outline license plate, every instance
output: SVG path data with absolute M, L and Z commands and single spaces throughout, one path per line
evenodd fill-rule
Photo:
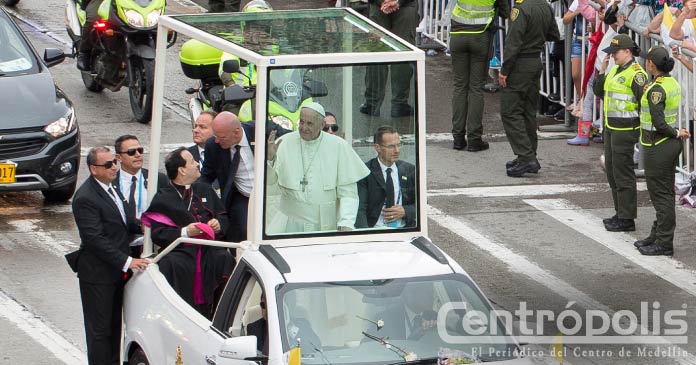
M 0 163 L 0 184 L 6 184 L 15 183 L 16 163 Z

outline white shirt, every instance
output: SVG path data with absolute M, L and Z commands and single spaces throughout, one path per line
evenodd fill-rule
M 199 153 L 199 170 L 203 171 L 202 170 L 205 157 L 204 156 L 205 149 L 204 148 L 197 145 L 197 146 Z
M 144 207 L 147 201 L 147 190 L 144 186 L 144 177 L 141 169 L 136 174 L 137 180 L 135 188 L 136 188 L 134 199 L 136 203 L 136 219 L 140 219 L 142 213 L 146 210 Z M 124 198 L 130 203 L 130 190 L 132 183 L 132 175 L 123 170 L 120 170 L 119 179 L 121 192 Z
M 253 166 L 254 160 L 253 152 L 251 150 L 249 143 L 243 128 L 242 130 L 243 134 L 241 140 L 238 145 L 241 146 L 240 153 L 240 162 L 237 169 L 236 176 L 233 177 L 236 188 L 241 194 L 248 197 L 250 195 L 253 188 L 254 180 L 254 170 Z M 231 159 L 233 159 L 236 152 L 236 145 L 231 147 Z
M 574 0 L 568 8 L 568 9 L 570 12 L 574 12 L 578 9 L 579 3 L 579 1 L 578 0 Z
M 387 168 L 391 168 L 391 175 L 393 183 L 394 191 L 394 205 L 402 205 L 402 196 L 400 187 L 400 183 L 397 165 L 393 162 L 391 166 L 384 165 L 378 158 L 378 160 L 382 173 L 386 185 L 387 171 L 386 173 Z M 377 227 L 382 227 L 386 226 L 393 227 L 404 227 L 405 223 L 403 219 L 400 219 L 394 222 L 389 225 L 384 222 L 384 213 L 382 212 L 379 217 L 375 225 Z
M 123 206 L 123 202 L 121 200 L 116 194 L 115 190 L 110 186 L 103 183 L 97 179 L 95 179 L 98 183 L 106 192 L 109 197 L 113 200 L 117 207 L 125 224 L 126 222 L 126 218 L 125 211 Z M 132 259 L 129 255 L 125 264 L 122 269 L 123 272 L 126 272 L 132 261 Z

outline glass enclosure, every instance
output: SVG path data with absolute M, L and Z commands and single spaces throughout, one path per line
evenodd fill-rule
M 338 231 L 408 230 L 416 228 L 418 212 L 417 200 L 418 176 L 417 132 L 414 71 L 415 61 L 383 64 L 365 64 L 271 68 L 268 72 L 267 119 L 274 122 L 268 124 L 267 136 L 273 129 L 278 139 L 267 156 L 264 228 L 266 237 L 294 236 L 298 234 L 334 234 Z
M 480 293 L 466 277 L 454 273 L 434 278 L 417 278 L 305 284 L 288 284 L 277 295 L 283 345 L 283 352 L 300 345 L 303 364 L 328 364 L 395 363 L 403 360 L 405 354 L 415 353 L 419 359 L 434 357 L 444 348 L 475 356 L 482 360 L 504 360 L 492 356 L 511 353 L 515 346 L 511 338 L 505 336 L 505 328 L 495 317 Z M 464 325 L 466 313 L 474 311 L 488 319 L 487 328 L 474 334 L 468 333 Z M 447 343 L 438 332 L 438 323 L 450 336 L 465 336 L 471 340 L 464 343 Z M 457 302 L 457 310 L 440 310 L 446 305 Z

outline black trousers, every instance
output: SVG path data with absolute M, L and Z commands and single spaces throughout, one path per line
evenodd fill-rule
M 123 283 L 102 284 L 88 283 L 80 280 L 79 284 L 82 303 L 87 346 L 88 365 L 120 365 L 120 350 L 122 331 Z
M 226 235 L 227 239 L 232 242 L 240 242 L 247 239 L 247 223 L 249 198 L 243 195 L 235 188 L 233 188 L 231 194 L 231 200 L 229 210 L 228 208 L 229 226 L 228 231 Z

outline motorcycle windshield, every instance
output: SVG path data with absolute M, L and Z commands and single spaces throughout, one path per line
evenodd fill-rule
M 133 0 L 136 4 L 143 8 L 145 8 L 149 6 L 153 1 L 154 0 Z
M 275 69 L 270 72 L 269 83 L 269 97 L 270 101 L 276 102 L 282 107 L 290 112 L 296 112 L 304 99 L 309 96 L 304 93 L 303 87 L 304 69 Z

